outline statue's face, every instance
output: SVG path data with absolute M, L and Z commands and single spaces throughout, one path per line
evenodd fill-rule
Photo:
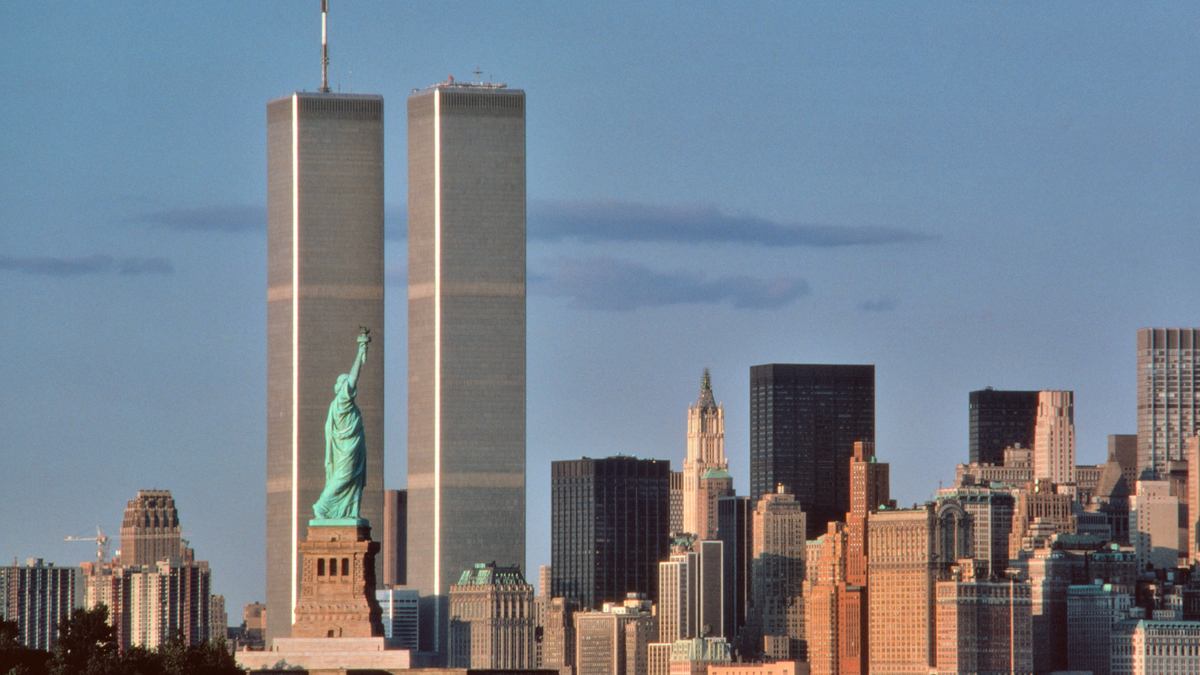
M 339 375 L 335 384 L 335 393 L 339 393 L 344 387 L 345 383 L 348 379 L 348 375 L 346 374 Z

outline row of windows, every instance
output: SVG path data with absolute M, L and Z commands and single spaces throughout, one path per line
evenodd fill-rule
M 328 576 L 348 576 L 350 575 L 350 563 L 349 558 L 341 558 L 341 571 L 340 575 L 338 573 L 338 558 L 328 558 L 328 568 L 326 566 L 326 560 L 320 557 L 317 561 L 317 576 L 322 577 L 327 576 L 326 570 L 328 569 Z

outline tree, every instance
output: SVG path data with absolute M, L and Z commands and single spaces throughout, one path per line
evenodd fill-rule
M 49 656 L 46 652 L 28 648 L 21 644 L 19 640 L 20 633 L 19 624 L 14 621 L 0 620 L 0 673 L 11 675 L 39 675 L 45 672 L 45 665 Z
M 101 604 L 92 609 L 76 609 L 59 627 L 59 637 L 53 648 L 46 668 L 50 675 L 116 675 L 120 673 L 120 656 L 114 629 L 107 623 L 108 607 Z

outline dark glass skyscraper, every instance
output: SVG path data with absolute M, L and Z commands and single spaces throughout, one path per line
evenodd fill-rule
M 875 431 L 874 365 L 767 364 L 752 367 L 750 375 L 751 460 L 751 503 L 755 505 L 764 494 L 775 492 L 777 485 L 784 485 L 802 506 L 807 516 L 807 538 L 813 539 L 825 532 L 828 521 L 843 520 L 849 508 L 849 463 L 855 441 L 874 441 Z
M 725 587 L 726 637 L 741 654 L 754 647 L 741 638 L 746 625 L 752 586 L 751 576 L 753 557 L 753 509 L 749 497 L 739 496 L 718 498 L 718 523 L 717 536 L 724 544 L 724 567 Z
M 552 597 L 563 597 L 578 602 L 581 607 L 598 609 L 606 602 L 622 602 L 629 592 L 645 593 L 650 600 L 657 602 L 659 562 L 670 554 L 670 461 L 621 456 L 602 459 L 584 459 L 552 462 Z
M 969 393 L 970 418 L 969 423 L 969 462 L 974 463 L 1003 465 L 1004 449 L 1018 443 L 1025 448 L 1032 448 L 1034 444 L 1039 396 L 1039 391 L 1000 391 L 988 388 Z

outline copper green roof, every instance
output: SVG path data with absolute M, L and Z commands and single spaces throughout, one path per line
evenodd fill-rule
M 519 566 L 506 567 L 498 566 L 493 562 L 491 563 L 476 563 L 474 569 L 463 571 L 456 585 L 463 586 L 471 585 L 475 586 L 498 585 L 505 586 L 528 585 L 520 571 Z
M 731 473 L 721 468 L 712 468 L 705 473 L 700 479 L 732 479 Z

